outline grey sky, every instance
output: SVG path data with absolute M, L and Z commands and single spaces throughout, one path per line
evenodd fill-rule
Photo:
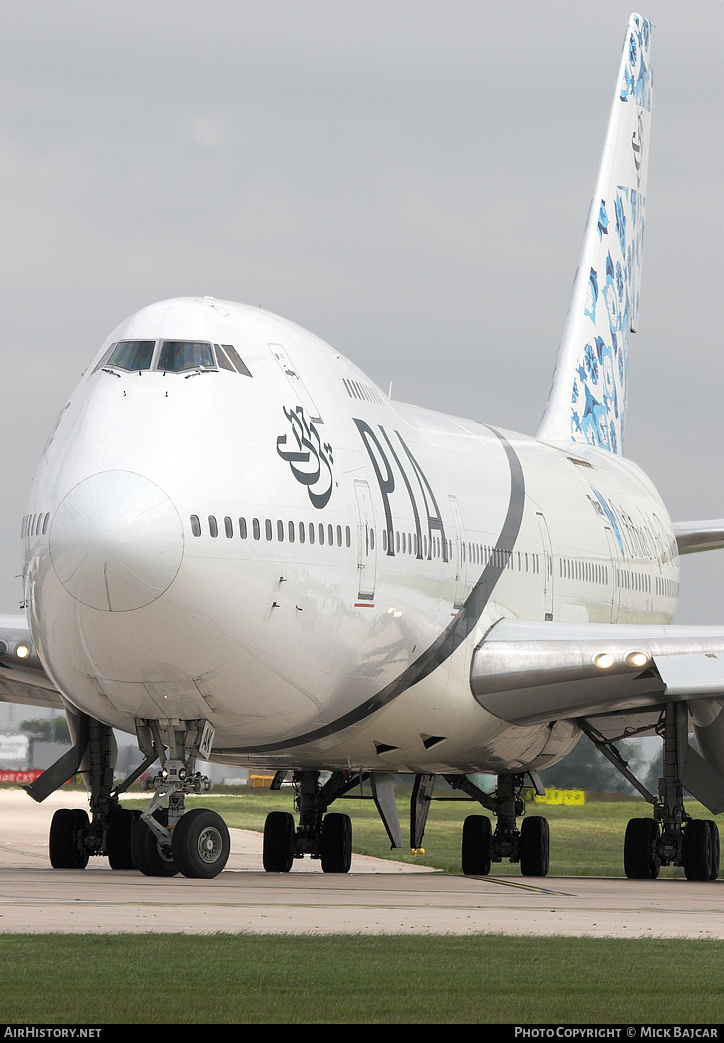
M 223 0 L 107 3 L 4 0 L 0 41 L 1 293 L 3 495 L 0 516 L 0 611 L 16 611 L 21 594 L 19 529 L 30 482 L 52 424 L 97 346 L 118 321 L 148 303 L 171 295 L 204 294 L 262 305 L 307 327 L 347 355 L 394 397 L 533 434 L 546 400 L 600 154 L 631 0 L 484 3 L 479 0 Z M 638 9 L 655 22 L 655 83 L 640 324 L 631 362 L 626 452 L 653 477 L 674 518 L 724 516 L 719 444 L 724 363 L 719 343 L 724 91 L 724 4 L 719 0 L 652 0 Z M 680 621 L 724 622 L 724 554 L 685 558 Z

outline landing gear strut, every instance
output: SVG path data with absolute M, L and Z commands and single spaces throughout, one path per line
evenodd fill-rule
M 519 830 L 516 819 L 524 814 L 525 808 L 522 796 L 524 775 L 504 775 L 498 777 L 497 791 L 492 795 L 486 794 L 465 776 L 444 776 L 452 788 L 462 790 L 496 816 L 496 826 L 494 832 L 489 817 L 480 815 L 470 815 L 464 821 L 462 843 L 462 866 L 464 875 L 488 875 L 494 862 L 500 862 L 505 858 L 512 862 L 519 862 L 523 876 L 547 876 L 549 869 L 550 834 L 547 820 L 539 815 L 524 818 Z

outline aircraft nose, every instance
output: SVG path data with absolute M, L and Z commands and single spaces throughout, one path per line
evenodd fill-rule
M 104 611 L 127 611 L 144 607 L 155 600 L 168 589 L 177 574 L 183 555 L 183 526 L 173 502 L 155 483 L 137 473 L 117 470 L 101 472 L 82 481 L 68 493 L 55 513 L 49 535 L 50 555 L 55 573 L 67 591 L 81 604 Z

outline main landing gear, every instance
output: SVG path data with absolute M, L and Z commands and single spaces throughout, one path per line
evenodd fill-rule
M 634 818 L 627 823 L 624 844 L 624 872 L 629 879 L 656 879 L 662 866 L 674 865 L 683 867 L 687 880 L 703 881 L 716 880 L 720 866 L 720 844 L 718 827 L 713 820 L 692 818 L 684 809 L 682 778 L 687 761 L 701 762 L 700 756 L 688 747 L 688 712 L 685 704 L 668 703 L 662 713 L 657 730 L 664 743 L 663 775 L 659 782 L 658 795 L 653 795 L 633 776 L 612 740 L 606 740 L 588 722 L 583 722 L 583 730 L 601 751 L 653 806 L 653 818 Z
M 512 863 L 520 862 L 522 876 L 545 877 L 549 872 L 550 850 L 550 833 L 547 819 L 539 816 L 524 817 L 519 830 L 516 819 L 524 814 L 525 810 L 522 794 L 524 775 L 499 775 L 496 792 L 490 796 L 481 790 L 465 776 L 444 776 L 452 788 L 461 790 L 492 812 L 497 819 L 494 832 L 490 818 L 484 815 L 470 815 L 464 821 L 462 839 L 462 868 L 465 875 L 485 876 L 490 873 L 492 864 L 507 858 Z
M 295 771 L 292 778 L 295 794 L 295 809 L 299 814 L 299 824 L 297 828 L 292 813 L 276 811 L 270 813 L 265 821 L 263 847 L 263 865 L 266 872 L 290 872 L 295 860 L 306 856 L 320 860 L 322 870 L 326 873 L 348 874 L 351 866 L 352 846 L 352 828 L 350 816 L 342 813 L 330 813 L 328 809 L 332 802 L 366 780 L 370 780 L 373 799 L 388 834 L 392 848 L 402 848 L 402 838 L 391 776 L 386 773 L 334 772 L 323 785 L 318 771 Z M 279 788 L 287 773 L 283 771 L 277 773 L 272 788 Z
M 35 800 L 41 801 L 80 770 L 90 789 L 90 814 L 83 809 L 60 809 L 54 815 L 50 826 L 49 851 L 51 866 L 60 869 L 83 869 L 92 855 L 107 855 L 112 869 L 123 870 L 134 868 L 130 847 L 131 832 L 140 813 L 121 808 L 119 800 L 121 792 L 145 771 L 152 761 L 145 761 L 121 786 L 113 787 L 114 740 L 111 728 L 84 714 L 68 713 L 68 719 L 74 743 L 70 750 L 26 789 Z
M 90 816 L 84 809 L 61 809 L 54 814 L 50 829 L 49 850 L 51 865 L 58 869 L 83 869 L 92 855 L 107 855 L 112 870 L 138 869 L 146 876 L 172 876 L 180 872 L 186 877 L 214 878 L 225 868 L 230 852 L 230 835 L 224 820 L 213 810 L 200 808 L 185 812 L 185 795 L 209 791 L 211 782 L 194 769 L 198 756 L 209 757 L 214 732 L 204 720 L 164 722 L 145 720 L 137 722 L 138 743 L 145 760 L 121 785 L 113 786 L 113 729 L 83 714 L 68 715 L 75 741 L 72 749 L 27 789 L 36 800 L 42 800 L 80 769 L 90 789 Z M 152 781 L 155 792 L 145 813 L 120 807 L 120 795 L 158 759 L 162 768 Z
M 307 855 L 320 861 L 324 873 L 348 873 L 351 865 L 352 845 L 352 828 L 350 816 L 343 814 L 326 812 L 331 802 L 354 787 L 360 781 L 357 773 L 334 772 L 324 785 L 320 784 L 318 771 L 300 771 L 293 774 L 293 785 L 295 789 L 295 808 L 299 813 L 299 825 L 296 829 L 294 817 L 290 812 L 272 811 L 266 818 L 263 839 L 263 866 L 266 872 L 290 872 L 295 859 Z M 279 786 L 285 773 L 279 773 L 275 781 Z

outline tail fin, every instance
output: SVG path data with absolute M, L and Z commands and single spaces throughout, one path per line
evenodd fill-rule
M 537 437 L 544 441 L 585 442 L 622 455 L 627 386 L 629 335 L 637 327 L 652 94 L 651 47 L 653 25 L 636 13 L 630 17 L 598 178 L 586 228 L 581 259 L 576 276 L 548 403 Z

